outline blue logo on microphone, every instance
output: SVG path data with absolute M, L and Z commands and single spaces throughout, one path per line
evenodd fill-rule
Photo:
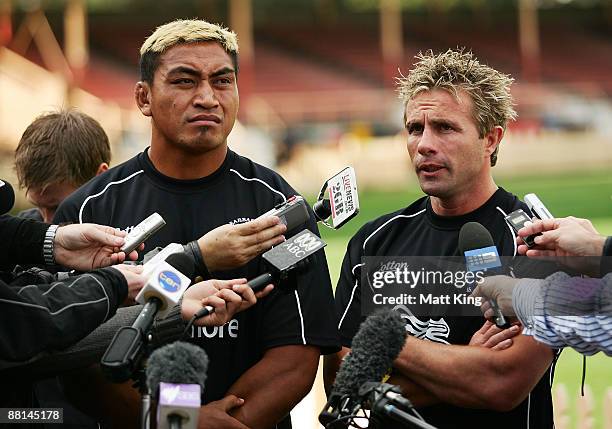
M 159 273 L 158 280 L 160 285 L 167 291 L 173 293 L 179 290 L 181 286 L 181 281 L 178 275 L 171 271 L 163 271 Z

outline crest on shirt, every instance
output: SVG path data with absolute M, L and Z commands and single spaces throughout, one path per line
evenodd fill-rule
M 446 344 L 450 344 L 447 340 L 450 333 L 450 328 L 446 321 L 442 318 L 435 320 L 430 319 L 427 321 L 423 321 L 414 315 L 406 305 L 398 305 L 393 308 L 393 310 L 398 312 L 406 324 L 405 326 L 406 330 L 410 335 L 420 339 L 426 339 L 430 341 Z
M 250 217 L 240 217 L 228 222 L 228 223 L 232 225 L 243 224 L 241 223 L 246 223 L 252 220 Z

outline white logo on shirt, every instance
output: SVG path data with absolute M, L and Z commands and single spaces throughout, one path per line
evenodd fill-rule
M 435 342 L 446 344 L 450 344 L 447 340 L 451 331 L 446 321 L 442 318 L 435 320 L 429 319 L 426 323 L 418 318 L 411 312 L 409 308 L 403 305 L 398 305 L 393 308 L 393 310 L 399 313 L 406 323 L 405 327 L 407 332 L 412 336 L 422 339 L 426 339 Z
M 249 217 L 239 217 L 227 223 L 234 225 L 250 222 L 252 219 Z
M 192 325 L 191 334 L 191 338 L 212 338 L 216 337 L 221 339 L 229 337 L 232 338 L 238 338 L 239 323 L 237 319 L 233 319 L 221 327 L 216 326 L 212 327 L 204 326 L 205 327 L 200 326 L 196 327 Z

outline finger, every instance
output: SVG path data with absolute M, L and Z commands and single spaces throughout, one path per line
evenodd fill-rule
M 103 225 L 89 223 L 83 225 L 91 225 L 95 227 L 95 228 L 108 234 L 120 237 L 124 237 L 127 236 L 127 232 L 124 231 L 120 229 L 105 225 Z
M 525 237 L 542 232 L 556 229 L 559 225 L 558 219 L 546 219 L 544 220 L 536 220 L 528 224 L 517 232 L 520 237 Z
M 511 339 L 507 339 L 503 341 L 502 341 L 492 348 L 490 349 L 493 350 L 498 351 L 507 349 L 512 346 L 513 342 L 513 340 Z
M 243 278 L 239 279 L 222 280 L 214 279 L 211 281 L 214 287 L 219 290 L 228 289 L 232 289 L 234 285 L 245 284 L 247 279 Z
M 274 288 L 274 286 L 273 284 L 269 284 L 262 290 L 261 290 L 255 294 L 255 295 L 258 300 L 263 298 L 271 293 Z
M 242 297 L 231 289 L 223 289 L 216 294 L 216 296 L 222 298 L 225 302 L 229 313 L 232 314 L 238 309 L 243 302 Z
M 115 235 L 116 231 L 114 228 L 108 227 L 96 228 L 98 227 L 91 227 L 93 228 L 88 228 L 87 233 L 89 239 L 103 245 L 111 246 L 112 247 L 117 246 L 121 246 L 124 242 L 124 238 L 120 236 Z
M 136 261 L 138 258 L 138 252 L 135 250 L 134 250 L 128 255 L 127 259 L 134 261 Z M 124 256 L 125 259 L 125 253 L 123 252 L 119 252 L 122 253 Z
M 490 321 L 486 320 L 484 324 L 482 326 L 477 332 L 479 334 L 484 335 L 493 324 Z M 482 306 L 481 307 L 482 309 Z
M 483 338 L 488 339 L 492 338 L 502 332 L 505 329 L 499 327 L 493 323 L 492 323 L 488 330 L 484 333 Z
M 489 302 L 490 301 L 484 301 L 481 305 L 481 311 L 486 319 L 488 319 L 488 316 L 487 318 L 486 314 L 490 309 L 491 311 L 491 306 Z
M 250 235 L 244 237 L 244 244 L 247 246 L 253 246 L 267 241 L 280 236 L 286 231 L 286 226 L 283 224 L 279 224 L 274 226 Z
M 495 313 L 491 307 L 484 312 L 484 317 L 489 320 L 490 320 L 494 319 Z
M 240 285 L 233 285 L 232 290 L 239 295 L 240 295 L 247 305 L 248 304 L 250 306 L 256 304 L 257 300 L 256 296 L 252 289 L 246 284 Z
M 488 339 L 485 343 L 485 347 L 492 347 L 504 341 L 504 340 L 512 338 L 520 333 L 520 328 L 515 325 L 507 329 L 499 329 L 499 331 Z
M 252 221 L 237 225 L 237 231 L 240 235 L 245 236 L 249 236 L 279 224 L 281 219 L 276 216 L 268 216 L 253 220 Z
M 253 258 L 275 246 L 284 242 L 285 238 L 282 234 L 264 242 L 263 242 L 247 247 L 246 252 L 248 256 L 249 260 Z
M 228 320 L 227 313 L 226 301 L 222 298 L 216 295 L 212 295 L 205 298 L 201 300 L 202 307 L 209 306 L 214 307 L 214 313 L 203 318 L 196 322 L 196 324 L 201 325 L 222 325 Z M 214 321 L 218 321 L 218 323 L 212 322 Z
M 234 408 L 241 406 L 244 404 L 244 399 L 238 397 L 234 395 L 229 395 L 225 397 L 224 397 L 220 402 L 223 407 L 224 411 L 228 412 Z

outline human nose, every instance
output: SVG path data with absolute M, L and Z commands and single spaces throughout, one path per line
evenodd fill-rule
M 214 90 L 211 86 L 207 81 L 203 81 L 199 87 L 196 95 L 194 98 L 194 106 L 201 107 L 205 109 L 209 109 L 217 107 L 219 103 Z
M 432 132 L 431 127 L 426 125 L 423 130 L 418 143 L 417 150 L 419 154 L 424 156 L 434 154 L 437 152 L 437 145 L 435 133 Z

